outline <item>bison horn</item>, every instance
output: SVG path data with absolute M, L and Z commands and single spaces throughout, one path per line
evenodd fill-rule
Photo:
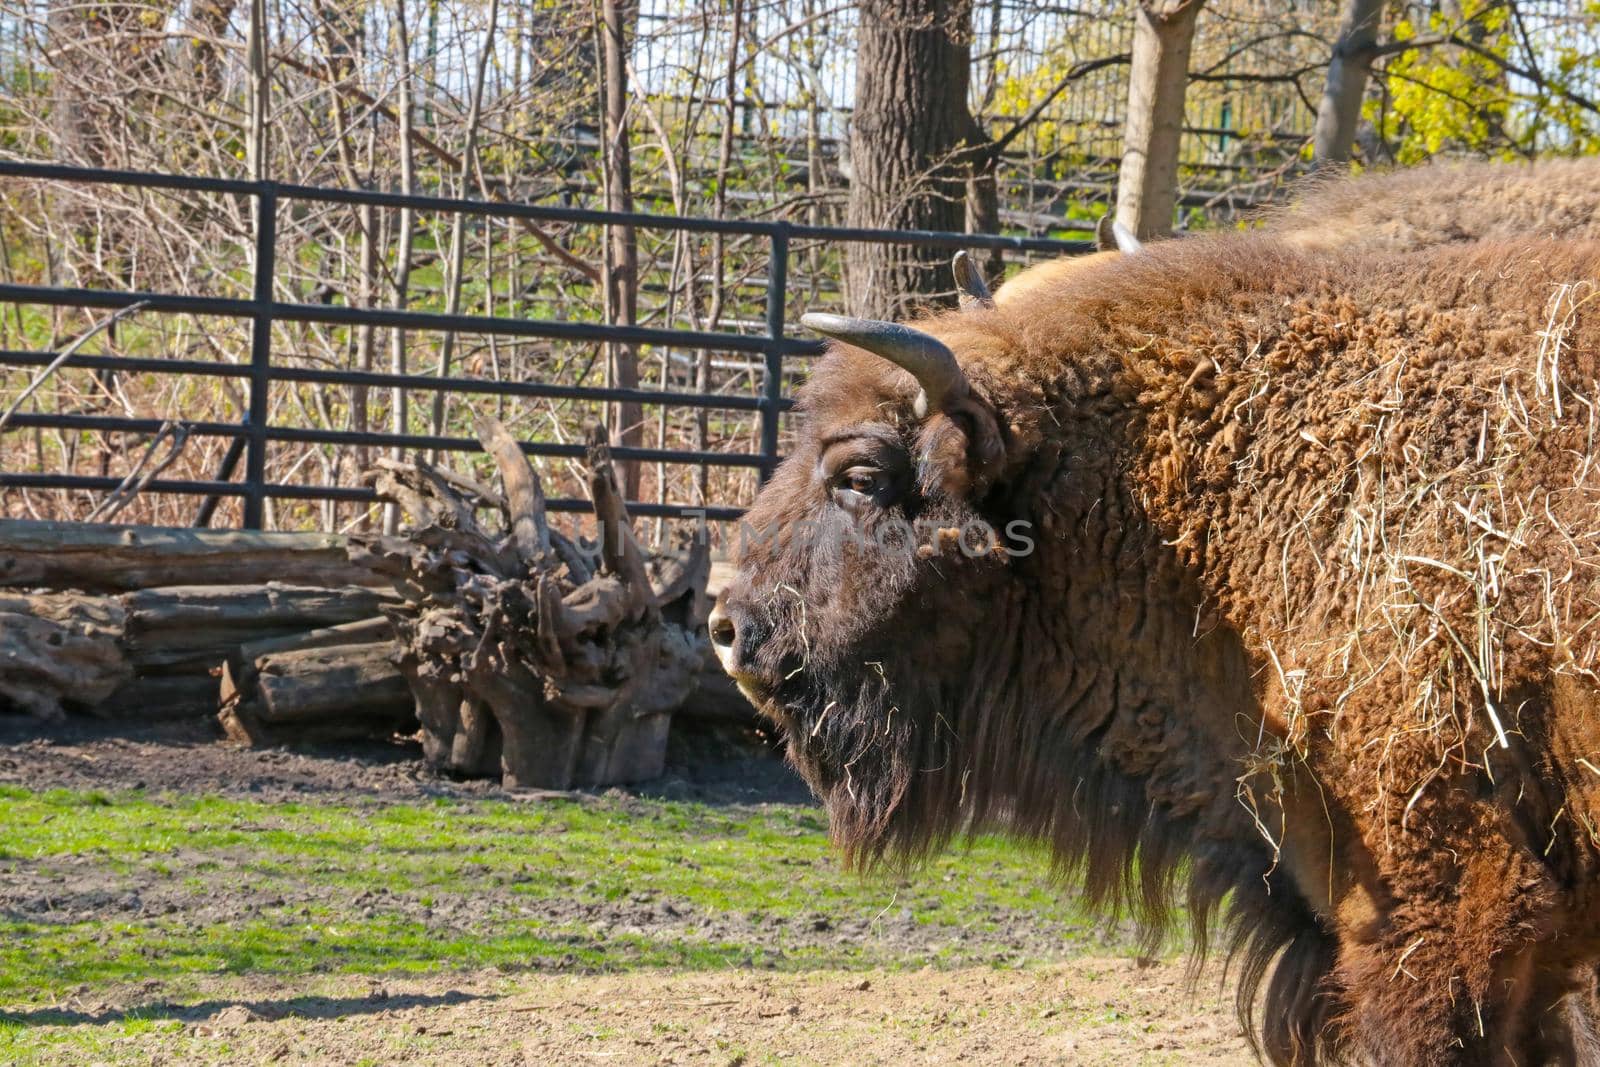
M 861 319 L 824 313 L 806 313 L 801 318 L 802 325 L 820 334 L 858 347 L 888 360 L 910 373 L 922 387 L 916 402 L 916 415 L 924 418 L 930 410 L 944 410 L 967 395 L 966 379 L 952 351 L 937 338 L 908 326 L 885 321 Z
M 1096 227 L 1096 247 L 1101 251 L 1115 250 L 1127 254 L 1135 254 L 1143 251 L 1143 243 L 1125 226 L 1108 215 L 1102 217 Z
M 996 306 L 993 297 L 975 260 L 968 252 L 963 250 L 956 253 L 952 262 L 952 269 L 958 292 L 958 300 L 964 311 L 977 308 L 992 309 Z

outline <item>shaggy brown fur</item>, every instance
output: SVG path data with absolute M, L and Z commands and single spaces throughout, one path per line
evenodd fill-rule
M 1360 248 L 1371 250 L 1404 251 L 1463 241 L 1510 240 L 1527 237 L 1600 238 L 1600 159 L 1548 159 L 1528 164 L 1447 162 L 1352 177 L 1307 178 L 1297 185 L 1287 207 L 1262 211 L 1258 219 L 1293 245 L 1308 251 Z
M 749 542 L 723 607 L 738 625 L 731 669 L 765 709 L 787 727 L 792 758 L 828 806 L 836 839 L 857 861 L 918 857 L 971 829 L 1000 828 L 1047 842 L 1094 903 L 1129 907 L 1156 940 L 1181 889 L 1199 943 L 1220 910 L 1242 973 L 1238 1006 L 1273 1063 L 1518 1064 L 1595 1062 L 1574 997 L 1591 991 L 1600 948 L 1600 696 L 1595 673 L 1600 629 L 1600 300 L 1600 244 L 1520 241 L 1388 256 L 1314 257 L 1267 235 L 1238 235 L 1165 243 L 1137 256 L 1111 258 L 1001 309 L 950 314 L 919 324 L 950 344 L 1006 441 L 1004 461 L 981 469 L 966 454 L 978 426 L 941 414 L 917 421 L 910 377 L 862 351 L 835 347 L 802 394 L 807 420 L 794 449 L 750 513 L 751 529 L 786 534 Z M 1033 553 L 886 552 L 848 534 L 880 534 L 897 518 L 953 529 L 975 518 L 1032 524 Z M 883 471 L 872 506 L 839 495 L 841 471 Z

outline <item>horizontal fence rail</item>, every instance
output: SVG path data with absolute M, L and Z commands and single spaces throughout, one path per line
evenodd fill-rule
M 377 497 L 368 486 L 282 484 L 267 478 L 268 446 L 281 443 L 460 452 L 482 450 L 476 439 L 439 435 L 276 426 L 269 419 L 269 393 L 276 382 L 483 396 L 516 397 L 754 412 L 759 419 L 759 451 L 749 453 L 613 447 L 615 457 L 653 463 L 756 469 L 764 481 L 779 461 L 779 419 L 793 404 L 782 392 L 785 358 L 819 354 L 821 341 L 788 336 L 785 312 L 791 243 L 797 240 L 1072 254 L 1093 250 L 1093 242 L 1022 236 L 810 226 L 781 221 L 708 219 L 306 186 L 273 182 L 91 169 L 48 164 L 0 161 L 0 178 L 233 195 L 253 200 L 253 264 L 250 298 L 0 283 L 0 304 L 120 310 L 134 307 L 160 313 L 212 316 L 250 323 L 249 361 L 235 364 L 198 360 L 74 354 L 66 366 L 89 370 L 240 379 L 247 387 L 246 415 L 237 422 L 185 421 L 187 433 L 232 439 L 226 458 L 214 479 L 151 479 L 142 491 L 205 497 L 196 522 L 208 523 L 219 498 L 241 498 L 243 526 L 261 529 L 268 499 L 370 502 Z M 736 333 L 289 302 L 274 298 L 278 213 L 294 202 L 353 205 L 507 219 L 758 237 L 769 242 L 764 333 Z M 276 322 L 513 337 L 588 344 L 615 343 L 759 355 L 764 376 L 759 396 L 591 386 L 281 365 L 272 359 L 272 328 Z M 155 434 L 167 423 L 156 418 L 18 411 L 4 429 Z M 12 473 L 3 470 L 6 448 L 0 443 L 0 487 L 110 491 L 124 484 L 122 478 L 46 472 Z M 740 508 L 629 501 L 630 513 L 644 517 L 737 519 Z M 583 445 L 529 440 L 521 445 L 529 456 L 559 459 L 583 458 Z M 0 350 L 0 366 L 47 368 L 59 357 L 52 352 Z M 552 498 L 547 504 L 554 511 L 588 511 L 588 501 Z M 232 480 L 242 457 L 242 479 Z

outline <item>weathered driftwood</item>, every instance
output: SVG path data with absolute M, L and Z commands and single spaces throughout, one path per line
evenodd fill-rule
M 103 702 L 133 677 L 133 669 L 119 642 L 125 621 L 122 606 L 114 600 L 63 593 L 27 595 L 0 594 L 0 703 L 44 719 L 60 719 L 67 707 L 90 708 Z
M 372 575 L 349 561 L 345 538 L 333 535 L 98 525 L 0 519 L 0 587 L 52 589 L 112 593 L 177 585 L 231 585 L 276 582 L 333 588 L 374 583 Z
M 591 492 L 602 538 L 592 550 L 549 528 L 539 479 L 512 436 L 497 421 L 480 419 L 477 434 L 499 469 L 503 494 L 423 463 L 381 462 L 371 475 L 380 494 L 399 503 L 415 524 L 404 537 L 352 537 L 352 560 L 389 577 L 406 603 L 387 611 L 396 632 L 396 660 L 415 698 L 428 763 L 456 774 L 500 776 L 506 785 L 560 788 L 646 779 L 660 774 L 671 713 L 691 693 L 705 645 L 699 633 L 708 563 L 706 545 L 696 542 L 684 555 L 646 562 L 629 525 L 602 428 L 590 429 Z M 484 506 L 500 513 L 502 530 L 491 533 L 476 518 Z

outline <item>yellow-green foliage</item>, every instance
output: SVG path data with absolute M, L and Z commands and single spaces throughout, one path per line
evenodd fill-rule
M 1398 53 L 1383 69 L 1382 94 L 1366 102 L 1366 116 L 1394 150 L 1397 163 L 1407 166 L 1441 153 L 1463 153 L 1509 159 L 1543 153 L 1593 154 L 1600 151 L 1600 127 L 1593 112 L 1574 101 L 1567 91 L 1580 96 L 1600 71 L 1600 56 L 1582 40 L 1537 49 L 1536 60 L 1545 84 L 1507 74 L 1507 69 L 1528 66 L 1509 7 L 1491 0 L 1469 0 L 1457 18 L 1434 12 L 1424 26 L 1403 18 L 1393 28 L 1396 42 L 1443 37 L 1447 42 Z M 1600 14 L 1600 1 L 1585 4 L 1585 16 Z

